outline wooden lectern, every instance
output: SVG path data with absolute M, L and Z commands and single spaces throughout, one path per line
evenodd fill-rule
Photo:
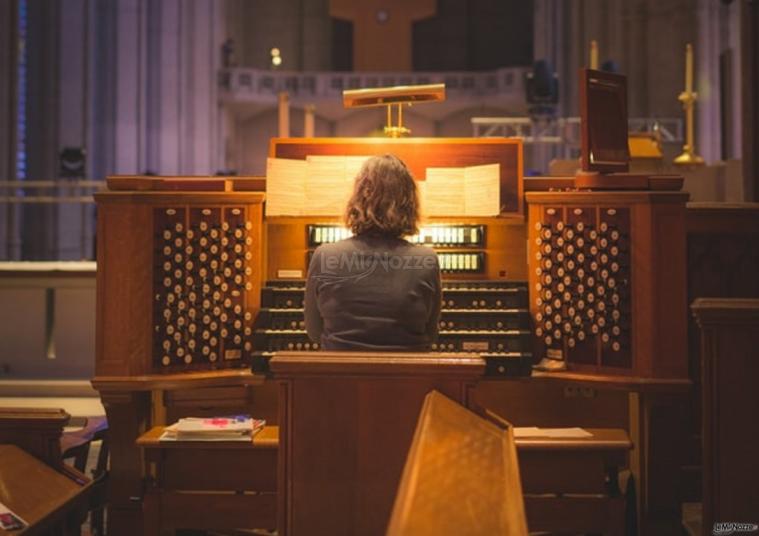
M 460 535 L 498 534 L 505 536 L 527 536 L 527 525 L 512 425 L 499 419 L 488 420 L 470 411 L 437 392 L 433 391 L 426 396 L 413 441 L 404 469 L 402 481 L 395 502 L 387 536 L 415 536 L 444 534 L 454 532 Z
M 405 462 L 425 396 L 434 389 L 466 407 L 474 382 L 484 373 L 485 362 L 477 355 L 455 354 L 318 352 L 281 352 L 271 359 L 270 366 L 275 378 L 280 381 L 279 534 L 289 536 L 312 534 L 349 535 L 356 534 L 369 536 L 385 534 Z

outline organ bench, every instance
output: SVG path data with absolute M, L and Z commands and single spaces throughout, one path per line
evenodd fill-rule
M 168 528 L 216 529 L 279 527 L 284 533 L 383 534 L 423 397 L 431 388 L 441 388 L 464 401 L 474 394 L 465 383 L 452 391 L 450 387 L 461 379 L 446 367 L 482 367 L 482 361 L 474 355 L 464 362 L 458 357 L 423 354 L 399 356 L 380 354 L 321 354 L 291 353 L 275 358 L 274 367 L 286 361 L 287 377 L 281 384 L 282 427 L 268 426 L 249 442 L 159 442 L 164 426 L 153 427 L 135 442 L 144 452 L 148 475 L 143 507 L 145 534 L 157 534 Z M 528 525 L 531 531 L 567 531 L 624 534 L 626 508 L 634 513 L 634 498 L 621 493 L 617 474 L 629 467 L 628 457 L 632 444 L 624 429 L 591 429 L 589 438 L 516 438 L 516 444 Z M 363 471 L 363 478 L 350 477 L 353 471 Z M 281 442 L 282 434 L 289 435 L 289 446 Z

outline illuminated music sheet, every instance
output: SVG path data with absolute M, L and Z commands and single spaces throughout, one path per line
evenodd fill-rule
M 345 173 L 346 179 L 350 182 L 352 190 L 354 181 L 364 163 L 370 156 L 345 156 Z
M 329 215 L 333 216 L 342 215 L 352 192 L 355 178 L 369 156 L 351 156 L 309 155 L 306 160 L 308 164 L 303 213 L 305 215 Z
M 497 216 L 500 212 L 500 166 L 498 163 L 458 168 L 427 168 L 426 183 L 426 208 L 424 214 L 428 216 Z
M 471 216 L 497 216 L 500 212 L 500 164 L 497 163 L 464 168 L 465 195 L 464 200 L 466 215 Z
M 266 185 L 266 216 L 286 215 L 290 216 L 301 215 L 305 199 L 305 189 L 307 170 L 307 162 L 303 160 L 289 159 L 267 158 Z
M 426 168 L 426 188 L 425 197 L 426 203 L 425 216 L 440 216 L 465 215 L 465 168 Z
M 416 185 L 417 189 L 417 193 L 420 210 L 420 215 L 424 216 L 428 215 L 426 194 L 427 188 L 427 181 L 419 180 L 415 180 Z
M 307 164 L 307 175 L 303 213 L 309 215 L 320 215 L 325 216 L 342 214 L 350 195 L 353 181 L 346 179 L 346 157 L 340 156 L 308 156 L 306 160 Z

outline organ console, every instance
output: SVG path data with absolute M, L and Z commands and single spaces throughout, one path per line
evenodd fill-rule
M 520 139 L 432 139 L 295 138 L 271 140 L 270 157 L 302 160 L 311 155 L 370 155 L 392 152 L 405 161 L 418 179 L 431 167 L 499 164 L 500 214 L 491 216 L 441 215 L 427 218 L 413 241 L 433 247 L 439 255 L 444 292 L 436 352 L 478 354 L 485 360 L 484 378 L 473 390 L 472 400 L 488 404 L 516 424 L 603 427 L 616 425 L 627 430 L 636 446 L 629 463 L 639 487 L 641 520 L 675 512 L 674 499 L 657 484 L 668 475 L 651 461 L 675 442 L 651 444 L 654 426 L 667 427 L 650 416 L 660 406 L 647 394 L 682 390 L 687 383 L 684 220 L 686 195 L 675 191 L 524 191 Z M 250 179 L 113 177 L 106 192 L 98 193 L 98 304 L 96 386 L 101 392 L 114 436 L 111 504 L 115 534 L 139 534 L 142 463 L 133 441 L 150 426 L 165 424 L 166 415 L 208 414 L 215 407 L 276 416 L 268 363 L 279 351 L 320 351 L 319 342 L 307 339 L 303 316 L 304 279 L 310 256 L 317 246 L 349 236 L 336 216 L 264 216 L 262 181 Z M 584 386 L 592 394 L 582 400 L 567 400 L 566 386 Z M 614 403 L 606 408 L 595 390 L 609 389 Z M 568 371 L 532 374 L 534 364 Z

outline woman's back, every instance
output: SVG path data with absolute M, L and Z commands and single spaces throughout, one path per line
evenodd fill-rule
M 425 351 L 436 338 L 441 299 L 441 291 L 437 256 L 431 248 L 413 245 L 402 239 L 379 235 L 365 234 L 336 243 L 321 246 L 315 252 L 310 265 L 306 291 L 306 324 L 309 335 L 313 340 L 320 340 L 324 349 L 345 350 L 396 350 Z

